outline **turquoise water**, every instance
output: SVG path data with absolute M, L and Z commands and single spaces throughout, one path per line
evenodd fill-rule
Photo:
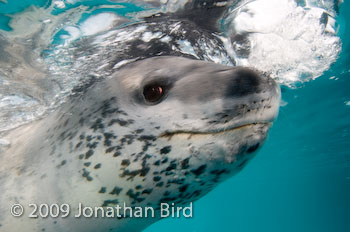
M 178 231 L 189 232 L 195 231 L 282 232 L 296 231 L 303 232 L 350 232 L 350 55 L 350 14 L 350 1 L 345 1 L 341 6 L 337 21 L 340 26 L 338 34 L 341 38 L 343 45 L 342 52 L 336 63 L 321 77 L 301 85 L 294 89 L 282 86 L 282 98 L 285 103 L 280 110 L 280 114 L 271 131 L 268 140 L 258 154 L 242 172 L 225 182 L 194 204 L 194 217 L 190 219 L 165 219 L 148 228 L 146 232 L 169 231 Z M 9 14 L 20 11 L 33 4 L 43 7 L 47 6 L 47 1 L 11 1 L 7 4 L 0 2 L 0 25 L 3 30 L 12 30 L 7 24 L 10 18 Z M 108 1 L 87 1 L 87 5 L 101 4 Z M 138 11 L 142 9 L 135 6 L 127 5 L 129 11 Z M 123 15 L 124 11 L 120 9 L 117 13 Z
M 180 231 L 186 232 L 195 231 L 278 232 L 350 232 L 350 103 L 344 103 L 350 101 L 350 2 L 346 0 L 341 7 L 338 22 L 340 26 L 339 34 L 343 44 L 342 52 L 339 59 L 323 76 L 296 89 L 282 88 L 282 98 L 288 104 L 280 109 L 280 114 L 271 131 L 268 140 L 258 154 L 243 171 L 222 184 L 194 205 L 194 219 L 164 220 L 150 227 L 146 232 L 165 231 L 171 232 Z

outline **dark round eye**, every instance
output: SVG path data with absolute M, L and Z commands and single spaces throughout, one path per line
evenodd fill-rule
M 146 101 L 150 102 L 151 103 L 156 103 L 161 100 L 161 99 L 164 95 L 164 87 L 159 84 L 152 84 L 144 86 L 143 95 Z

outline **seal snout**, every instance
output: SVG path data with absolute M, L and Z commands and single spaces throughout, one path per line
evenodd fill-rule
M 266 123 L 273 122 L 278 113 L 280 98 L 280 90 L 279 86 L 272 78 L 257 70 L 245 67 L 235 67 L 218 74 L 215 84 L 217 88 L 222 90 L 221 96 L 223 100 L 221 109 L 219 108 L 215 110 L 219 111 L 215 115 L 214 120 L 210 120 L 210 124 L 217 124 L 225 125 L 225 127 L 236 127 L 247 124 L 254 123 Z

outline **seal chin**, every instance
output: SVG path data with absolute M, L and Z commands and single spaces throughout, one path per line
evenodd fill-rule
M 213 131 L 207 131 L 203 132 L 197 131 L 179 131 L 169 132 L 162 135 L 161 138 L 171 142 L 180 149 L 184 149 L 180 153 L 186 153 L 188 152 L 204 162 L 211 162 L 215 163 L 217 162 L 229 164 L 234 163 L 238 164 L 247 159 L 252 158 L 257 150 L 264 142 L 267 136 L 270 127 L 272 123 L 251 123 L 224 129 Z

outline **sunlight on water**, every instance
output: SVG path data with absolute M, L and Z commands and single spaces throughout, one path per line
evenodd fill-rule
M 75 86 L 87 78 L 86 68 L 73 62 L 75 41 L 98 33 L 108 35 L 112 29 L 121 28 L 125 25 L 139 21 L 141 16 L 145 16 L 155 13 L 157 8 L 159 12 L 173 12 L 183 7 L 186 2 L 176 0 L 162 1 L 160 6 L 157 1 L 71 1 L 54 1 L 50 4 L 44 1 L 36 1 L 38 6 L 32 6 L 27 2 L 23 2 L 23 6 L 17 9 L 11 1 L 11 6 L 16 10 L 6 9 L 11 12 L 9 23 L 1 25 L 3 29 L 12 28 L 0 33 L 1 46 L 3 61 L 0 65 L 0 82 L 4 84 L 0 88 L 0 131 L 6 130 L 35 119 L 59 105 Z M 316 78 L 321 75 L 336 59 L 340 50 L 340 43 L 338 38 L 335 34 L 337 27 L 334 20 L 335 14 L 332 4 L 322 1 L 324 5 L 313 2 L 296 3 L 291 0 L 260 0 L 258 1 L 234 1 L 231 9 L 227 12 L 222 20 L 224 32 L 221 36 L 231 57 L 235 59 L 238 65 L 251 66 L 269 73 L 282 84 L 293 86 L 301 82 Z M 216 54 L 207 58 L 217 63 L 230 64 L 226 57 Z M 186 45 L 186 40 L 182 42 L 183 53 L 194 54 L 190 47 Z M 29 104 L 17 104 L 7 100 L 15 97 Z M 97 71 L 94 75 L 100 77 L 109 74 Z M 243 42 L 236 42 L 238 36 L 246 36 Z M 79 57 L 86 64 L 88 57 Z M 106 38 L 105 43 L 111 43 L 110 38 Z M 243 52 L 247 49 L 251 51 L 248 55 Z M 105 65 L 110 61 L 105 60 Z
M 251 52 L 248 57 L 239 57 L 238 64 L 253 66 L 259 69 L 270 73 L 283 84 L 292 85 L 319 77 L 336 59 L 340 50 L 340 43 L 339 39 L 335 34 L 337 29 L 335 21 L 335 13 L 321 8 L 300 6 L 296 2 L 288 0 L 263 0 L 261 1 L 255 1 L 242 7 L 237 10 L 233 10 L 226 20 L 228 27 L 228 31 L 236 36 L 242 34 L 248 34 Z

